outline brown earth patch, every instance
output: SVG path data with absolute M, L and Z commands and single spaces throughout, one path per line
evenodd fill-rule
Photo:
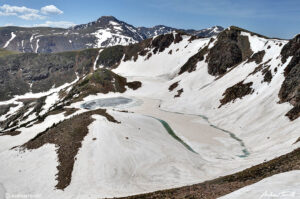
M 130 82 L 126 83 L 127 86 L 133 90 L 136 90 L 142 86 L 142 83 L 139 81 L 132 81 L 134 82 Z
M 12 136 L 16 136 L 20 134 L 22 132 L 20 131 L 9 131 L 2 133 L 0 131 L 0 136 L 8 136 L 6 135 Z
M 65 111 L 64 115 L 67 116 L 71 115 L 80 109 L 74 108 L 66 108 L 64 109 Z
M 94 120 L 91 116 L 96 114 L 104 116 L 109 122 L 120 123 L 117 121 L 103 109 L 99 109 L 97 110 L 91 111 L 77 115 L 71 118 L 54 125 L 27 142 L 20 147 L 23 149 L 32 150 L 37 149 L 41 147 L 46 144 L 53 144 L 57 147 L 58 161 L 59 165 L 57 167 L 58 172 L 56 176 L 57 183 L 56 188 L 63 190 L 69 185 L 71 181 L 72 173 L 76 155 L 81 147 L 83 139 L 88 133 L 88 127 Z

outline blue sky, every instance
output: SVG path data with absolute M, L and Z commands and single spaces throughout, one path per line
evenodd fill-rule
M 200 29 L 216 25 L 227 27 L 231 25 L 235 25 L 270 37 L 291 38 L 300 32 L 300 0 L 199 0 L 0 0 L 0 26 L 10 25 L 25 26 L 36 26 L 40 25 L 47 26 L 68 26 L 74 24 L 86 23 L 95 20 L 101 16 L 106 15 L 112 15 L 130 24 L 137 26 L 151 26 L 161 24 L 179 28 L 187 28 Z

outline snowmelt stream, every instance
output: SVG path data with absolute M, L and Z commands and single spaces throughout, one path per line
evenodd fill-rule
M 140 104 L 140 100 L 136 100 L 128 98 L 122 97 L 112 97 L 110 98 L 101 98 L 93 100 L 88 101 L 82 104 L 81 103 L 81 107 L 85 109 L 92 110 L 99 108 L 111 107 L 114 108 L 120 108 L 120 105 L 127 107 L 138 105 Z M 173 130 L 167 122 L 159 118 L 148 116 L 151 117 L 157 120 L 161 123 L 168 133 L 170 135 L 176 140 L 179 142 L 186 148 L 190 151 L 197 154 L 192 148 L 181 139 L 177 136 Z

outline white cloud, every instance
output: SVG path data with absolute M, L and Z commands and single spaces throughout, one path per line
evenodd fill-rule
M 55 6 L 53 5 L 48 5 L 43 7 L 39 10 L 25 7 L 26 6 L 12 6 L 7 4 L 3 4 L 5 5 L 0 6 L 0 16 L 15 16 L 25 20 L 39 20 L 44 19 L 47 17 L 44 15 L 53 14 L 63 14 L 63 11 L 62 11 Z
M 41 13 L 46 15 L 49 14 L 63 14 L 63 11 L 62 11 L 55 6 L 53 5 L 48 5 L 46 6 L 41 8 Z
M 4 6 L 0 6 L 0 9 L 2 13 L 6 16 L 8 16 L 20 14 L 24 14 L 35 13 L 35 14 L 39 13 L 39 11 L 35 9 L 28 8 L 24 6 L 13 6 L 6 4 L 2 5 Z
M 11 23 L 7 23 L 3 26 L 13 26 L 15 24 Z
M 28 13 L 30 14 L 19 15 L 18 17 L 25 20 L 35 20 L 40 19 L 44 19 L 47 17 L 34 13 Z
M 0 11 L 0 16 L 17 16 L 17 13 L 12 13 L 4 12 Z
M 76 25 L 75 23 L 67 21 L 46 21 L 45 23 L 41 24 L 36 24 L 35 26 L 39 27 L 43 26 L 48 27 L 53 27 L 66 28 Z

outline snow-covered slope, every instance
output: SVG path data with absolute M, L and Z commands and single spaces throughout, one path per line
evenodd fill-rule
M 299 165 L 282 167 L 270 166 L 267 161 L 299 148 L 299 100 L 298 96 L 299 80 L 298 72 L 299 64 L 299 36 L 290 41 L 269 38 L 235 27 L 231 27 L 221 32 L 217 37 L 207 38 L 198 38 L 182 33 L 173 33 L 157 36 L 129 46 L 116 46 L 99 50 L 93 53 L 93 60 L 85 69 L 90 75 L 78 68 L 78 78 L 72 82 L 44 93 L 19 96 L 1 103 L 1 115 L 0 158 L 1 162 L 0 179 L 0 194 L 31 193 L 42 193 L 44 198 L 97 198 L 125 196 L 197 183 L 238 172 L 266 161 L 257 174 L 268 172 L 265 176 L 291 169 L 298 169 Z M 299 162 L 286 158 L 278 162 Z M 248 178 L 244 177 L 241 182 L 246 186 Z M 42 180 L 35 180 L 31 176 L 40 176 Z M 227 188 L 233 191 L 241 186 Z M 26 178 L 31 179 L 29 183 L 23 183 Z M 263 182 L 258 182 L 259 187 L 264 187 Z M 272 182 L 272 177 L 265 180 Z M 90 28 L 85 26 L 79 30 Z M 243 190 L 236 194 L 244 194 Z M 175 195 L 178 199 L 183 195 Z M 65 75 L 58 73 L 57 77 Z M 297 153 L 292 158 L 298 158 Z
M 220 198 L 221 199 L 237 199 L 242 198 L 246 199 L 259 198 L 280 198 L 284 199 L 295 198 L 300 198 L 300 184 L 299 179 L 300 175 L 300 171 L 290 171 L 292 172 L 288 172 L 272 176 L 252 185 L 248 186 L 245 187 L 239 190 Z
M 140 76 L 147 77 L 152 77 L 154 82 L 156 77 L 165 77 L 165 85 L 158 90 L 153 91 L 152 97 L 158 98 L 162 100 L 161 108 L 168 111 L 207 116 L 211 123 L 232 132 L 243 140 L 250 153 L 258 156 L 260 161 L 264 159 L 270 159 L 291 150 L 295 147 L 294 143 L 300 136 L 296 129 L 300 126 L 298 120 L 291 121 L 285 115 L 293 106 L 287 103 L 279 104 L 279 91 L 285 78 L 284 71 L 292 57 L 283 64 L 281 60 L 281 49 L 289 41 L 265 38 L 247 31 L 232 27 L 213 40 L 207 39 L 199 39 L 191 41 L 184 37 L 182 41 L 176 44 L 172 44 L 162 52 L 155 54 L 149 50 L 153 55 L 146 61 L 144 56 L 139 56 L 136 61 L 132 60 L 121 62 L 114 72 L 127 76 L 138 76 L 141 81 Z M 236 38 L 238 47 L 237 52 L 241 55 L 228 63 L 234 63 L 223 70 L 223 64 L 227 62 L 226 48 L 228 48 L 225 38 L 232 37 L 233 34 Z M 223 56 L 214 57 L 217 50 L 222 50 L 224 49 Z M 177 83 L 177 87 L 171 91 L 167 90 L 171 85 Z M 210 66 L 216 70 L 215 75 L 210 75 Z M 218 61 L 223 59 L 222 63 L 218 64 Z M 180 93 L 180 97 L 173 97 Z M 245 93 L 245 89 L 251 91 Z M 247 84 L 251 87 L 247 89 Z M 191 60 L 187 61 L 188 56 Z

